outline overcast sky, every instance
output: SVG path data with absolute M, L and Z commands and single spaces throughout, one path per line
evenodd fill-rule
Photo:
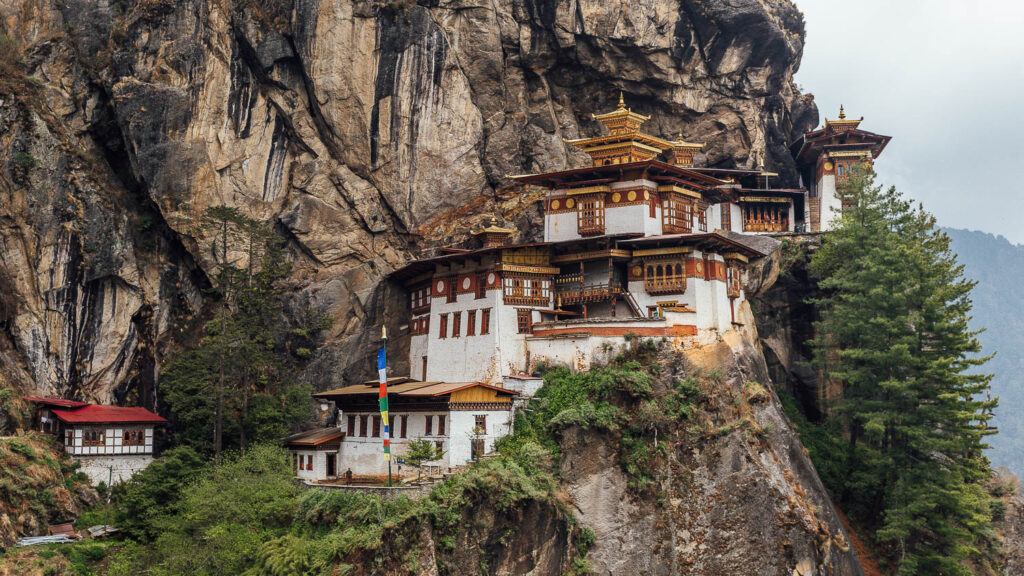
M 814 94 L 821 118 L 836 118 L 840 104 L 845 105 L 848 118 L 864 117 L 862 129 L 894 137 L 875 165 L 881 181 L 922 202 L 943 226 L 981 230 L 1006 236 L 1011 242 L 1024 244 L 1024 2 L 1005 0 L 861 0 L 852 3 L 833 0 L 796 0 L 806 19 L 806 41 L 801 68 L 796 77 L 803 90 Z

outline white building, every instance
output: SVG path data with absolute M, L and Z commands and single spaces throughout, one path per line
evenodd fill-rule
M 297 478 L 315 481 L 339 477 L 338 466 L 338 449 L 345 436 L 344 432 L 337 428 L 324 428 L 300 433 L 286 437 L 283 442 L 290 452 L 292 470 Z
M 93 484 L 105 483 L 110 485 L 126 480 L 139 471 L 146 468 L 153 460 L 154 430 L 155 425 L 166 423 L 165 419 L 143 408 L 95 405 L 61 399 L 29 396 L 25 398 L 37 405 L 35 426 L 42 431 L 55 434 L 63 444 L 65 450 L 73 459 L 81 464 L 80 470 L 90 477 Z
M 807 232 L 829 231 L 837 215 L 841 214 L 842 204 L 839 188 L 852 175 L 872 164 L 892 138 L 863 130 L 858 127 L 864 119 L 848 120 L 841 106 L 839 120 L 826 120 L 823 127 L 807 133 L 791 145 L 791 151 L 801 171 L 801 179 L 810 185 L 807 195 L 805 219 Z
M 516 393 L 501 387 L 475 382 L 448 383 L 413 381 L 407 378 L 392 378 L 388 382 L 390 438 L 391 452 L 396 459 L 392 464 L 392 472 L 398 474 L 398 459 L 402 458 L 411 439 L 423 439 L 433 442 L 443 454 L 442 458 L 429 464 L 443 471 L 462 465 L 494 450 L 494 441 L 510 433 L 513 402 Z M 378 405 L 378 382 L 369 382 L 315 394 L 318 399 L 333 401 L 338 411 L 339 435 L 337 476 L 344 476 L 350 469 L 354 476 L 384 478 L 388 472 L 388 463 L 383 457 L 384 428 Z M 315 459 L 311 468 L 296 475 L 321 480 Z M 404 476 L 418 473 L 406 465 L 401 471 Z

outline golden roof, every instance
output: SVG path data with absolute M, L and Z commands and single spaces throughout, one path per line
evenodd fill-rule
M 624 97 L 623 93 L 620 91 L 619 103 L 615 111 L 598 115 L 591 114 L 592 119 L 596 120 L 602 123 L 610 132 L 614 133 L 618 130 L 624 130 L 635 131 L 645 122 L 650 119 L 650 116 L 645 116 L 634 112 L 625 106 Z
M 683 139 L 681 129 L 678 135 L 678 140 L 673 141 L 669 141 L 669 143 L 673 149 L 698 151 L 706 146 L 706 142 L 697 143 L 695 142 L 688 142 Z
M 492 216 L 490 220 L 490 225 L 477 231 L 473 231 L 472 234 L 476 235 L 485 234 L 511 234 L 516 231 L 513 229 L 504 228 L 497 226 L 497 218 Z
M 840 108 L 839 118 L 836 120 L 829 120 L 826 116 L 824 128 L 832 126 L 843 128 L 857 128 L 863 120 L 863 115 L 860 119 L 852 120 L 847 120 L 843 104 Z

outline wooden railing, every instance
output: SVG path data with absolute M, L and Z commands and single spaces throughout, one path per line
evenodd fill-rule
M 623 292 L 621 287 L 617 285 L 604 284 L 582 285 L 556 285 L 556 296 L 559 302 L 563 305 L 568 305 L 581 303 L 603 301 L 622 294 Z
M 667 277 L 663 277 L 645 278 L 645 291 L 650 294 L 668 294 L 685 292 L 686 288 L 686 278 L 679 276 Z

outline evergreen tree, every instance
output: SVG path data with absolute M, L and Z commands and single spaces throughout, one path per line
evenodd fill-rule
M 283 320 L 284 280 L 290 275 L 290 268 L 279 240 L 269 229 L 229 208 L 215 207 L 208 210 L 203 225 L 215 233 L 214 252 L 219 262 L 216 276 L 218 304 L 215 316 L 205 323 L 200 340 L 196 345 L 175 354 L 162 374 L 160 387 L 172 411 L 181 443 L 212 451 L 218 455 L 225 448 L 224 437 L 231 437 L 229 444 L 243 449 L 252 441 L 272 439 L 286 435 L 292 424 L 310 417 L 310 388 L 294 380 L 295 367 L 307 358 L 323 323 L 315 314 L 300 315 L 304 324 L 289 329 Z
M 972 282 L 965 280 L 945 234 L 936 228 L 934 218 L 919 207 L 915 209 L 895 190 L 874 186 L 874 175 L 867 170 L 842 188 L 842 215 L 812 261 L 812 270 L 820 279 L 819 286 L 827 296 L 816 301 L 821 317 L 817 325 L 816 358 L 826 377 L 842 383 L 842 395 L 830 417 L 840 419 L 848 435 L 845 454 L 840 455 L 845 472 L 833 488 L 841 502 L 860 519 L 876 525 L 876 540 L 888 546 L 901 574 L 968 574 L 962 561 L 977 554 L 990 529 L 989 500 L 982 484 L 991 472 L 982 451 L 995 401 L 988 397 L 989 375 L 969 374 L 968 370 L 984 363 L 976 335 L 967 328 Z

